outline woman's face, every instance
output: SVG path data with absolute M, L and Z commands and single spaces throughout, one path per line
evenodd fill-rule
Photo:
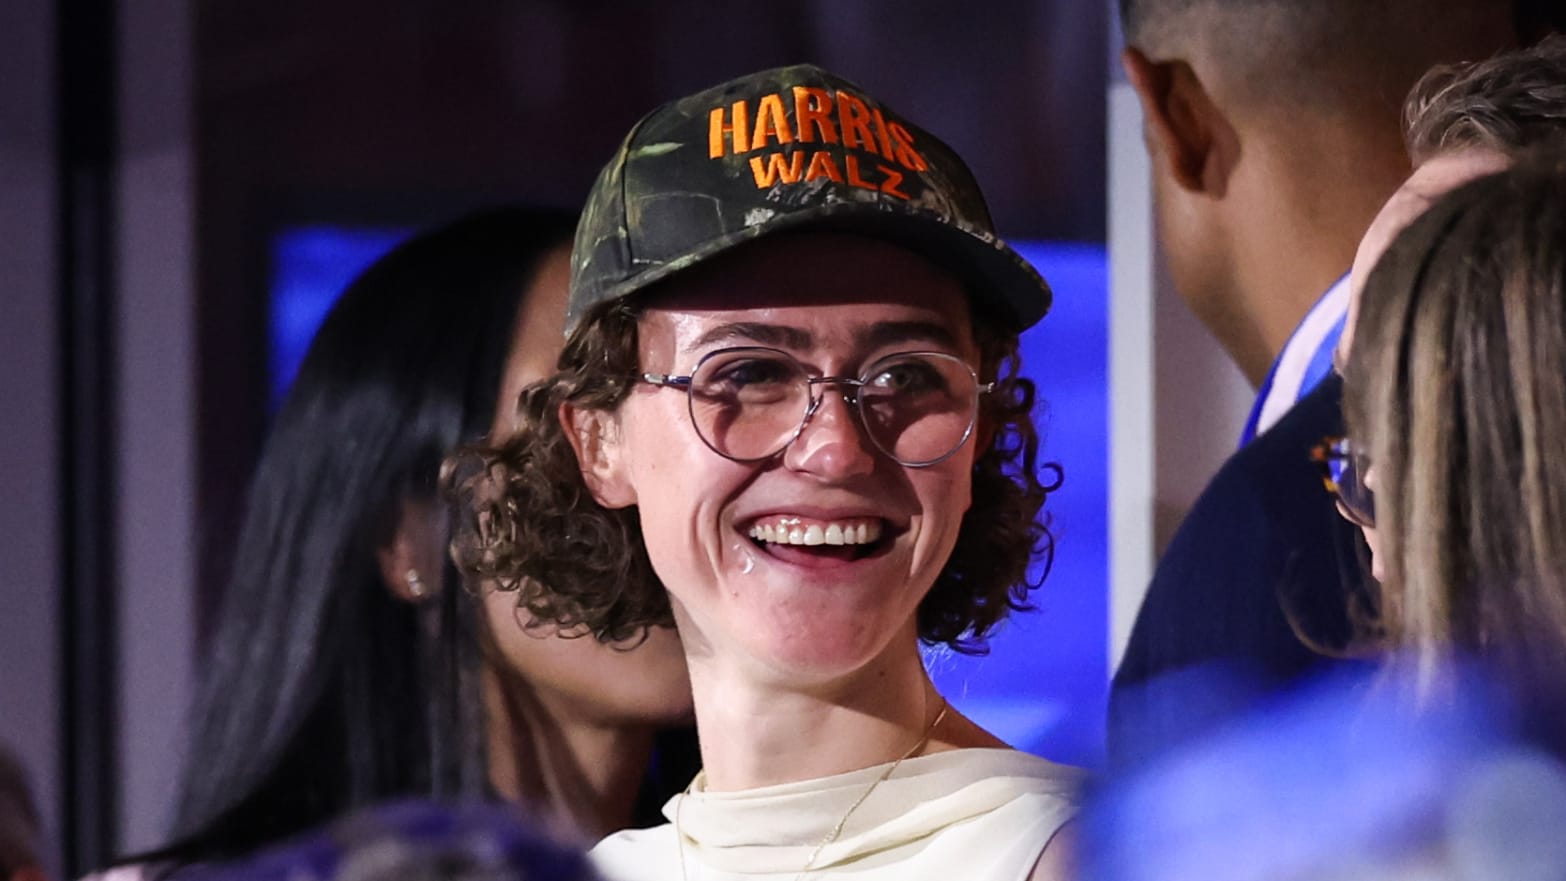
M 970 439 L 950 458 L 927 467 L 904 467 L 867 441 L 857 410 L 845 401 L 839 385 L 816 386 L 822 403 L 795 440 L 779 454 L 760 462 L 735 462 L 713 451 L 697 436 L 684 389 L 639 384 L 612 419 L 600 478 L 619 502 L 637 504 L 651 562 L 672 596 L 682 636 L 693 658 L 712 654 L 742 663 L 762 676 L 821 682 L 857 669 L 888 651 L 911 648 L 916 638 L 915 611 L 950 556 L 969 502 L 975 443 Z M 858 377 L 873 360 L 907 350 L 947 352 L 976 367 L 978 358 L 963 288 L 953 278 L 909 251 L 873 240 L 844 235 L 809 234 L 763 239 L 692 271 L 653 300 L 640 322 L 640 364 L 644 371 L 688 376 L 705 354 L 735 346 L 765 346 L 788 352 L 813 376 Z M 865 544 L 791 544 L 784 533 L 820 534 L 864 530 Z
M 663 723 L 684 719 L 691 713 L 691 696 L 684 655 L 674 629 L 654 627 L 645 642 L 629 650 L 604 645 L 591 638 L 563 638 L 549 628 L 526 628 L 527 616 L 518 614 L 514 593 L 486 589 L 482 598 L 485 615 L 497 652 L 506 665 L 536 690 L 540 699 L 556 713 L 570 713 L 586 721 L 601 725 Z M 498 440 L 516 429 L 516 404 L 522 388 L 551 374 L 563 343 L 562 330 L 569 276 L 569 250 L 562 247 L 542 260 L 518 310 L 512 346 L 497 406 L 491 439 Z

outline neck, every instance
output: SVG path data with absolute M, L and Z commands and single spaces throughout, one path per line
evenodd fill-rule
M 913 640 L 863 669 L 833 682 L 802 688 L 765 680 L 713 656 L 689 658 L 706 785 L 710 791 L 731 791 L 833 775 L 897 760 L 916 748 L 923 753 L 980 743 L 950 743 L 944 735 L 949 731 L 963 731 L 966 740 L 978 741 L 954 712 L 942 720 L 939 731 L 930 730 L 943 704 L 925 672 Z M 1000 745 L 992 737 L 982 745 Z
M 594 840 L 633 824 L 636 796 L 649 765 L 655 732 L 651 727 L 606 725 L 586 720 L 571 712 L 570 703 L 535 689 L 520 678 L 486 667 L 483 675 L 487 716 L 487 754 L 490 782 L 499 795 L 541 813 L 547 825 L 564 834 L 584 836 Z
M 1275 126 L 1287 138 L 1251 138 L 1251 161 L 1237 166 L 1233 187 L 1237 212 L 1229 226 L 1233 231 L 1230 266 L 1234 305 L 1207 323 L 1253 386 L 1260 386 L 1294 331 L 1324 292 L 1348 270 L 1362 235 L 1382 205 L 1408 174 L 1407 162 L 1391 119 L 1384 125 L 1370 125 L 1333 116 L 1308 124 Z

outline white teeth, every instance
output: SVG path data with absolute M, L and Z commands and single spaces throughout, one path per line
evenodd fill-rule
M 878 520 L 861 521 L 856 523 L 841 522 L 801 524 L 798 518 L 789 517 L 770 523 L 758 523 L 752 526 L 748 533 L 751 538 L 764 542 L 805 546 L 869 544 L 879 539 L 883 530 L 883 523 Z

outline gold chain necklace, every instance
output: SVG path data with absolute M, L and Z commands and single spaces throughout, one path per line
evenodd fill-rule
M 939 711 L 925 730 L 917 743 L 897 759 L 866 788 L 816 846 L 802 868 L 795 877 L 796 881 L 813 870 L 815 862 L 826 847 L 838 839 L 853 813 L 863 804 L 879 785 L 891 777 L 903 761 L 923 750 L 935 730 L 949 712 L 949 702 L 942 696 Z M 692 780 L 677 805 L 673 822 L 682 881 L 688 881 L 685 857 L 684 837 L 680 825 L 680 817 L 685 797 L 691 795 L 696 781 Z

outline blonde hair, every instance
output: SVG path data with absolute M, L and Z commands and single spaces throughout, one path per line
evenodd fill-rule
M 1445 196 L 1397 238 L 1369 276 L 1362 297 L 1351 355 L 1345 370 L 1345 418 L 1350 435 L 1367 450 L 1375 474 L 1383 592 L 1380 623 L 1395 645 L 1407 651 L 1426 687 L 1453 648 L 1492 659 L 1527 688 L 1566 659 L 1566 249 L 1566 164 L 1559 159 L 1525 158 L 1514 169 L 1475 181 Z

